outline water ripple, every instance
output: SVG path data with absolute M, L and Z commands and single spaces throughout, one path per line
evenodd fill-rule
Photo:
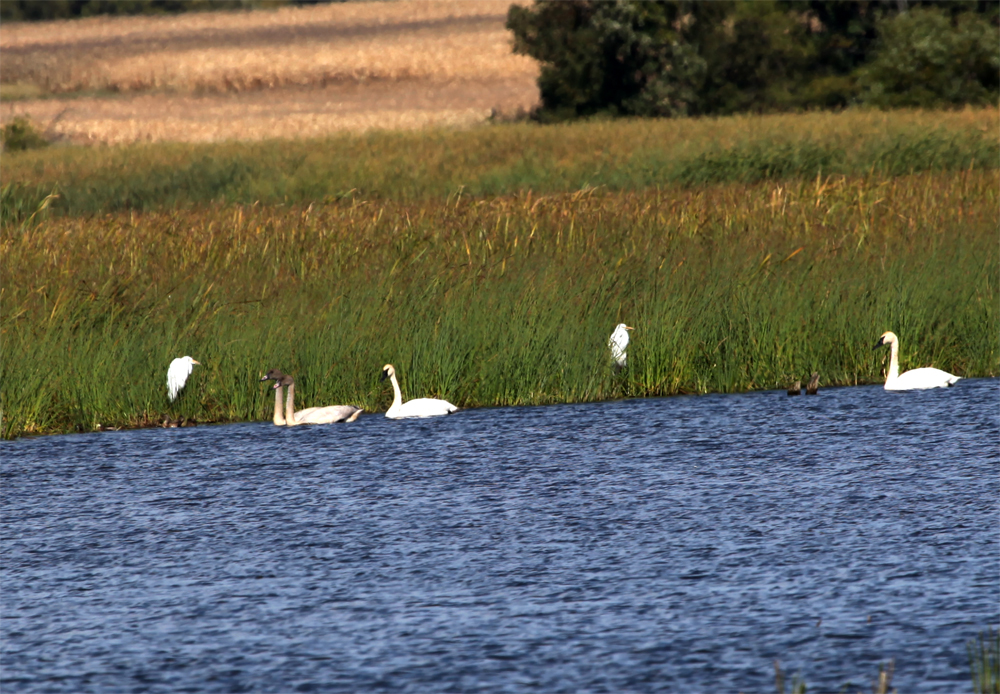
M 772 659 L 806 678 L 812 690 L 838 690 L 848 680 L 867 687 L 881 661 L 896 658 L 899 691 L 930 692 L 968 688 L 965 640 L 998 619 L 1000 554 L 995 530 L 1000 437 L 997 380 L 976 380 L 942 391 L 894 395 L 876 387 L 824 390 L 815 399 L 772 392 L 542 407 L 471 410 L 432 421 L 391 421 L 368 414 L 352 425 L 281 429 L 268 423 L 24 439 L 2 445 L 2 684 L 5 692 L 289 692 L 522 692 L 764 691 L 773 688 Z

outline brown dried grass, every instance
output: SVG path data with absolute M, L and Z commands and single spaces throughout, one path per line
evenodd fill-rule
M 504 29 L 508 0 L 413 1 L 352 3 L 251 12 L 210 12 L 167 17 L 99 18 L 38 23 L 7 23 L 0 27 L 0 81 L 10 85 L 48 92 L 48 98 L 22 98 L 0 103 L 0 121 L 28 116 L 52 139 L 82 144 L 120 144 L 151 141 L 209 142 L 322 136 L 341 131 L 469 126 L 487 119 L 493 111 L 508 113 L 528 110 L 538 101 L 536 62 L 511 52 L 509 33 Z
M 86 91 L 130 92 L 153 89 L 186 92 L 228 92 L 291 86 L 323 86 L 334 83 L 380 80 L 430 80 L 536 78 L 537 66 L 533 60 L 512 54 L 510 37 L 503 25 L 509 2 L 502 0 L 454 0 L 431 2 L 414 0 L 409 2 L 336 4 L 307 8 L 285 8 L 273 11 L 200 13 L 170 17 L 101 18 L 31 24 L 13 23 L 0 28 L 0 47 L 5 52 L 0 74 L 2 83 L 32 83 L 51 93 Z
M 81 144 L 125 144 L 137 142 L 202 142 L 323 137 L 340 131 L 359 132 L 375 129 L 411 130 L 427 127 L 468 127 L 486 120 L 494 110 L 506 112 L 529 109 L 537 100 L 537 88 L 533 81 L 517 80 L 461 81 L 442 83 L 411 81 L 376 82 L 363 85 L 333 85 L 319 89 L 288 88 L 217 95 L 142 93 L 112 98 L 54 98 L 16 101 L 0 104 L 0 119 L 6 122 L 20 116 L 30 118 L 50 139 Z

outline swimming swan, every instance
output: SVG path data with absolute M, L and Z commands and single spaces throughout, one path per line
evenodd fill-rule
M 283 411 L 283 387 L 279 384 L 273 388 L 275 392 L 275 400 L 274 411 L 272 420 L 274 425 L 279 426 L 285 426 L 286 423 Z M 269 380 L 279 381 L 284 377 L 283 373 L 275 369 L 271 369 L 259 380 L 262 382 Z
M 608 345 L 611 350 L 613 359 L 617 368 L 621 369 L 626 366 L 627 359 L 626 350 L 630 340 L 629 331 L 635 329 L 622 323 L 617 325 L 609 340 Z
M 890 365 L 884 388 L 889 391 L 903 391 L 929 389 L 952 386 L 961 378 L 936 368 L 929 367 L 914 369 L 899 375 L 898 358 L 898 337 L 890 331 L 883 334 L 873 348 L 874 349 L 887 345 L 891 345 Z
M 393 365 L 387 363 L 383 368 L 380 381 L 390 378 L 394 392 L 394 401 L 385 416 L 391 419 L 427 417 L 445 415 L 455 412 L 459 408 L 444 400 L 428 398 L 419 398 L 403 403 L 400 389 Z
M 347 405 L 343 406 L 313 407 L 294 412 L 294 379 L 275 370 L 273 374 L 280 376 L 273 387 L 277 392 L 276 396 L 274 421 L 275 425 L 293 426 L 309 424 L 326 424 L 340 422 L 354 422 L 362 412 L 362 408 Z M 279 418 L 280 389 L 287 386 L 284 418 Z M 269 380 L 266 376 L 263 380 Z M 267 373 L 270 377 L 272 372 Z

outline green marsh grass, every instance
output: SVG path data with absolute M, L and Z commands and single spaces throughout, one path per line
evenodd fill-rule
M 997 167 L 1000 155 L 997 108 L 946 112 L 922 111 L 820 113 L 695 119 L 592 122 L 544 126 L 521 123 L 482 127 L 466 131 L 378 132 L 312 141 L 229 142 L 212 145 L 157 144 L 103 148 L 57 147 L 45 151 L 8 154 L 3 164 L 0 215 L 4 223 L 20 223 L 53 191 L 60 193 L 52 209 L 67 214 L 92 214 L 133 209 L 148 211 L 215 202 L 250 204 L 307 204 L 345 199 L 412 201 L 458 195 L 480 197 L 531 191 L 545 194 L 594 188 L 631 190 L 668 185 L 696 186 L 717 183 L 814 178 L 818 175 L 900 175 L 925 171 L 956 171 Z
M 973 690 L 974 694 L 1000 694 L 1000 630 L 990 628 L 967 642 L 967 649 L 970 661 Z
M 444 397 L 461 407 L 591 401 L 613 398 L 777 388 L 819 370 L 823 386 L 879 382 L 885 354 L 870 347 L 889 328 L 901 336 L 901 368 L 933 365 L 964 376 L 996 376 L 1000 370 L 998 320 L 998 172 L 976 170 L 892 177 L 815 176 L 807 180 L 618 192 L 603 189 L 542 195 L 531 192 L 485 199 L 466 196 L 408 201 L 349 199 L 311 206 L 214 204 L 188 209 L 66 217 L 43 210 L 17 224 L 4 225 L 0 239 L 6 275 L 2 293 L 0 386 L 3 436 L 143 425 L 168 415 L 213 422 L 268 419 L 274 399 L 257 381 L 271 367 L 296 376 L 298 406 L 352 403 L 372 412 L 387 408 L 392 392 L 377 380 L 383 363 L 396 364 L 405 397 Z M 201 361 L 177 404 L 166 401 L 165 374 L 170 359 L 187 354 Z M 614 374 L 607 348 L 608 334 L 622 320 L 636 326 L 626 371 Z

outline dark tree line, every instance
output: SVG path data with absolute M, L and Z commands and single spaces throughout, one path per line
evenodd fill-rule
M 17 21 L 37 21 L 75 18 L 102 15 L 171 14 L 191 11 L 229 9 L 250 9 L 288 5 L 310 5 L 333 0 L 3 0 L 0 4 L 0 20 Z
M 899 0 L 743 0 L 638 2 L 630 0 L 560 0 L 553 2 L 536 1 L 532 7 L 511 6 L 506 26 L 514 33 L 515 51 L 536 58 L 543 65 L 539 81 L 542 99 L 538 118 L 552 120 L 599 114 L 650 116 L 672 116 L 842 107 L 859 102 L 884 107 L 996 103 L 1000 95 L 1000 3 L 954 0 L 946 3 Z

